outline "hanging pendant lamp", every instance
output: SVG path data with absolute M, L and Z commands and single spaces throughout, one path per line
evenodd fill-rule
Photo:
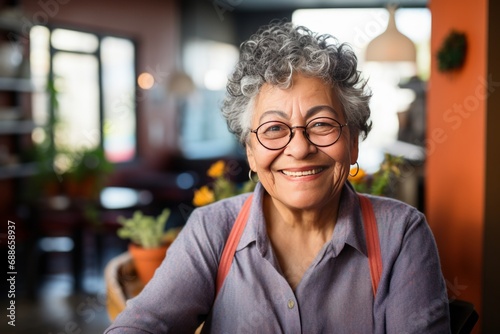
M 373 39 L 367 46 L 365 56 L 365 61 L 392 62 L 400 62 L 404 61 L 408 62 L 416 62 L 416 48 L 412 40 L 400 32 L 397 28 L 395 18 L 396 6 L 388 6 L 389 18 L 388 24 L 386 30 L 381 34 Z

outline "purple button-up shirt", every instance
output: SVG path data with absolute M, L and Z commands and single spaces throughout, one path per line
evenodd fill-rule
M 259 183 L 256 188 L 247 224 L 240 241 L 229 273 L 215 301 L 215 279 L 219 262 L 225 242 L 238 213 L 247 195 L 242 195 L 194 210 L 179 236 L 169 249 L 165 260 L 141 294 L 127 303 L 127 307 L 118 317 L 106 333 L 191 333 L 205 320 L 203 333 L 398 333 L 450 333 L 446 290 L 440 267 L 436 244 L 423 214 L 403 203 L 382 197 L 370 197 L 377 220 L 383 266 L 383 270 L 376 297 L 373 295 L 363 227 L 358 198 L 348 183 L 342 191 L 340 209 L 332 237 L 323 247 L 307 270 L 294 291 L 286 281 L 277 261 L 267 234 L 262 208 L 264 189 Z

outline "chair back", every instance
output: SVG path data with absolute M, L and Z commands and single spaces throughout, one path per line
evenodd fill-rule
M 477 322 L 479 315 L 475 310 L 473 304 L 469 302 L 455 299 L 455 300 L 449 302 L 450 319 L 451 331 L 452 334 L 467 334 L 471 332 Z

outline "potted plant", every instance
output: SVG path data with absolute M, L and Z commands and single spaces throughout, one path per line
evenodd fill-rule
M 165 226 L 170 213 L 170 209 L 164 209 L 162 213 L 156 217 L 144 215 L 142 211 L 135 211 L 130 219 L 122 216 L 118 217 L 118 222 L 122 225 L 117 232 L 118 236 L 123 239 L 130 239 L 129 250 L 131 257 L 140 280 L 145 284 L 152 278 L 156 269 L 161 263 L 166 255 L 166 251 L 177 235 L 181 228 L 170 229 L 165 232 Z
M 71 166 L 67 172 L 63 174 L 63 178 L 65 185 L 66 194 L 71 197 L 78 198 L 96 199 L 104 185 L 106 177 L 113 171 L 114 167 L 112 163 L 108 161 L 103 148 L 99 146 L 94 148 L 84 149 L 69 153 L 69 159 L 71 162 Z

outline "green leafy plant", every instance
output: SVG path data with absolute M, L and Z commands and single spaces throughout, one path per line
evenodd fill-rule
M 438 51 L 437 57 L 439 70 L 443 72 L 449 71 L 460 68 L 464 64 L 467 48 L 467 43 L 466 36 L 464 33 L 453 30 L 449 34 L 445 39 L 442 45 Z
M 393 156 L 389 154 L 385 154 L 384 159 L 380 165 L 379 170 L 372 174 L 368 174 L 362 169 L 358 169 L 356 176 L 349 176 L 348 179 L 354 187 L 356 191 L 363 193 L 369 193 L 375 195 L 379 195 L 388 196 L 392 183 L 397 182 L 397 180 L 401 174 L 400 168 L 404 161 L 402 157 Z
M 47 122 L 44 126 L 39 129 L 42 139 L 36 142 L 30 155 L 36 163 L 37 168 L 36 187 L 42 191 L 47 187 L 51 188 L 51 193 L 58 194 L 62 193 L 71 197 L 83 197 L 95 199 L 104 185 L 106 177 L 114 171 L 114 166 L 106 157 L 103 147 L 99 145 L 92 147 L 83 147 L 79 148 L 69 147 L 64 141 L 56 140 L 56 131 L 65 131 L 66 126 L 59 116 L 59 92 L 53 79 L 49 79 L 46 87 L 51 109 Z
M 179 229 L 170 229 L 165 232 L 165 226 L 170 214 L 170 209 L 164 209 L 160 215 L 156 217 L 144 215 L 142 211 L 135 211 L 130 219 L 122 216 L 118 217 L 118 222 L 123 226 L 117 230 L 117 235 L 123 239 L 130 239 L 133 243 L 146 249 L 159 247 L 170 242 L 175 238 L 179 231 Z
M 113 164 L 106 159 L 104 149 L 100 146 L 90 149 L 85 149 L 78 151 L 72 152 L 72 165 L 67 173 L 73 177 L 78 180 L 82 180 L 91 175 L 96 175 L 101 176 L 106 175 L 112 172 L 114 168 Z

